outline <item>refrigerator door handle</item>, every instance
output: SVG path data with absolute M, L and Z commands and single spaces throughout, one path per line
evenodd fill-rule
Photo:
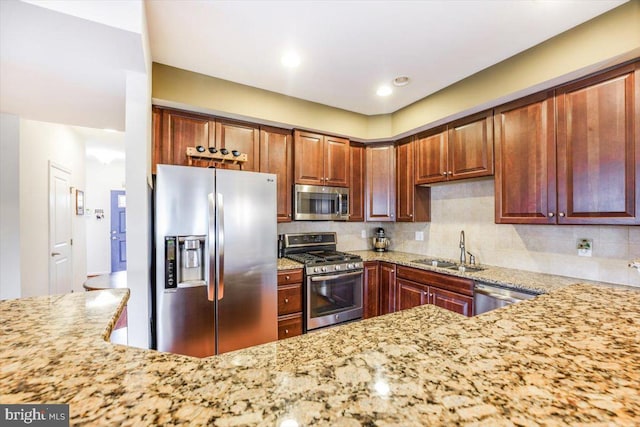
M 216 218 L 215 201 L 213 193 L 208 193 L 208 209 L 209 213 L 208 218 L 209 219 L 208 224 L 208 270 L 207 291 L 209 301 L 215 301 L 215 289 L 214 287 L 216 271 L 216 263 L 215 252 L 216 246 L 215 232 Z
M 224 238 L 225 234 L 224 229 L 224 212 L 223 195 L 219 192 L 217 195 L 217 212 L 216 216 L 218 223 L 218 233 L 216 241 L 218 254 L 216 268 L 217 275 L 216 279 L 217 286 L 218 300 L 222 300 L 224 296 Z

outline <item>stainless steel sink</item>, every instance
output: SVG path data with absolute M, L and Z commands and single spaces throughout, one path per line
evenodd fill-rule
M 485 270 L 485 268 L 481 267 L 474 266 L 468 265 L 452 265 L 454 266 L 447 267 L 445 268 L 452 270 L 456 270 L 462 272 L 477 272 Z
M 451 268 L 453 267 L 457 268 L 457 264 L 452 262 L 438 259 L 426 258 L 422 259 L 420 259 L 411 261 L 411 262 L 435 267 L 446 268 Z

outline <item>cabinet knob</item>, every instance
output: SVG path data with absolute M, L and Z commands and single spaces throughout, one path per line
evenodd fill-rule
M 290 276 L 288 275 L 286 275 L 285 278 L 286 280 L 290 280 Z
M 447 172 L 445 171 L 443 171 L 442 174 L 443 176 L 447 176 Z
M 289 214 L 286 216 L 290 218 L 291 216 L 291 214 Z
M 448 171 L 448 175 L 451 176 L 453 174 L 452 171 Z
M 549 212 L 548 215 L 548 217 L 552 218 L 553 216 L 554 218 L 554 213 L 553 212 Z
M 391 270 L 391 273 L 394 273 L 395 271 L 396 270 Z
M 288 303 L 289 301 L 288 297 L 287 299 L 286 297 L 284 300 L 284 303 Z
M 285 334 L 289 335 L 287 334 L 289 333 L 288 329 L 285 329 L 284 333 L 285 331 Z
M 425 295 L 428 295 L 428 292 L 427 291 L 423 291 L 424 296 Z
M 413 214 L 409 214 L 409 217 L 413 217 Z
M 428 296 L 432 297 L 435 295 L 432 293 Z
M 561 217 L 565 217 L 565 213 L 564 212 L 560 212 L 559 215 Z

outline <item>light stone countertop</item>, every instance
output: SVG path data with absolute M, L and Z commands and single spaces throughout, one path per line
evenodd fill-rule
M 71 425 L 153 425 L 278 426 L 289 418 L 301 425 L 346 426 L 433 426 L 466 425 L 472 426 L 601 425 L 632 426 L 640 425 L 640 291 L 575 284 L 518 304 L 470 318 L 428 305 L 217 356 L 201 359 L 111 344 L 105 340 L 128 299 L 129 290 L 120 289 L 1 301 L 0 394 L 1 403 L 70 403 Z
M 411 262 L 418 259 L 431 258 L 443 259 L 444 258 L 395 251 L 377 252 L 370 250 L 347 252 L 361 256 L 364 261 L 381 261 L 458 276 L 507 287 L 527 290 L 539 293 L 548 293 L 566 286 L 579 283 L 589 283 L 608 286 L 621 286 L 568 277 L 493 266 L 485 264 L 481 265 L 485 270 L 477 272 L 461 272 L 444 268 L 440 268 Z M 283 258 L 278 260 L 278 270 L 300 268 L 304 265 L 291 260 Z

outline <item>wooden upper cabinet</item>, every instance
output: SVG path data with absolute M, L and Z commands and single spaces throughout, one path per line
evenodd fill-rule
M 396 149 L 396 221 L 401 222 L 430 221 L 430 189 L 427 187 L 415 186 L 415 167 L 414 144 L 413 138 L 408 138 L 398 142 Z
M 447 179 L 452 180 L 494 175 L 494 156 L 493 111 L 489 110 L 448 124 L 448 160 Z
M 552 91 L 531 96 L 502 106 L 496 109 L 494 115 L 495 139 L 495 213 L 496 223 L 533 223 L 546 224 L 555 223 L 556 201 L 555 181 L 556 177 L 554 100 Z
M 637 62 L 601 75 L 559 88 L 556 92 L 557 113 L 558 209 L 558 224 L 640 224 L 640 63 Z
M 186 155 L 186 151 L 187 147 L 195 147 L 199 145 L 206 147 L 215 146 L 215 121 L 207 117 L 173 110 L 163 110 L 162 114 L 161 159 L 160 163 L 176 165 L 188 165 L 188 159 Z M 210 162 L 201 160 L 195 160 L 193 166 L 208 166 Z
M 152 109 L 152 174 L 155 174 L 157 172 L 156 168 L 159 163 L 163 163 L 162 154 L 162 148 L 163 146 L 161 141 L 162 135 L 162 110 L 154 106 Z
M 416 156 L 415 167 L 415 184 L 425 184 L 446 181 L 447 177 L 448 134 L 445 125 L 417 135 L 415 143 Z
M 494 171 L 494 155 L 493 112 L 491 110 L 470 116 L 428 131 L 418 135 L 416 142 L 416 173 L 415 180 L 416 184 L 424 184 L 493 175 Z
M 350 190 L 349 199 L 349 221 L 356 222 L 361 222 L 365 220 L 365 188 L 366 164 L 365 148 L 363 144 L 350 143 L 350 179 L 349 186 Z
M 292 218 L 292 187 L 293 165 L 293 140 L 291 131 L 268 127 L 262 127 L 260 131 L 260 151 L 259 172 L 274 173 L 277 177 L 277 222 L 289 222 Z
M 379 145 L 377 146 L 366 146 L 366 153 L 366 211 L 365 215 L 367 221 L 395 221 L 395 147 L 392 145 Z
M 216 137 L 215 139 L 218 149 L 226 148 L 230 151 L 235 150 L 247 154 L 247 161 L 241 164 L 234 164 L 226 163 L 221 166 L 227 169 L 239 169 L 247 171 L 259 171 L 259 129 L 253 125 L 227 121 L 216 121 Z
M 324 161 L 325 183 L 327 185 L 333 186 L 348 187 L 350 178 L 349 170 L 350 163 L 349 140 L 344 138 L 325 136 L 325 150 Z
M 328 136 L 296 130 L 294 134 L 294 166 L 295 170 L 294 179 L 296 184 L 339 186 L 348 187 L 350 178 L 349 171 L 350 156 L 348 139 Z

